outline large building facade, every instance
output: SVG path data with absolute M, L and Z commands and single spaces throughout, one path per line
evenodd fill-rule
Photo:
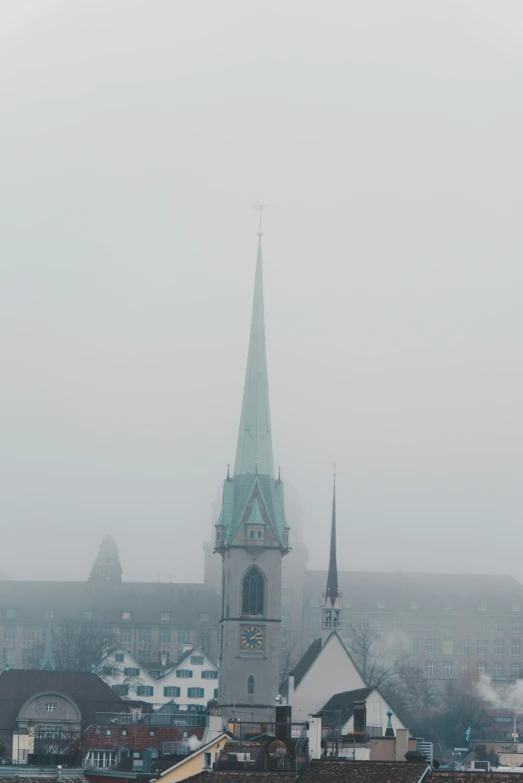
M 222 559 L 222 608 L 220 642 L 220 670 L 219 705 L 223 715 L 251 720 L 271 719 L 279 689 L 281 648 L 282 590 L 282 559 L 289 549 L 289 529 L 285 518 L 283 482 L 274 476 L 266 355 L 263 295 L 261 231 L 260 230 L 256 267 L 255 286 L 246 375 L 238 440 L 233 476 L 228 475 L 224 483 L 222 509 L 216 525 L 215 547 Z

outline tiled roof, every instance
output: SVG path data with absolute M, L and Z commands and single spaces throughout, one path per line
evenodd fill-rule
M 514 783 L 521 779 L 520 775 L 508 772 L 463 771 L 453 770 L 438 770 L 433 772 L 430 778 L 430 783 Z
M 300 783 L 329 783 L 333 782 L 342 783 L 418 783 L 427 769 L 427 764 L 400 762 L 360 761 L 339 761 L 319 760 L 311 762 L 300 779 Z
M 483 574 L 438 574 L 395 572 L 355 572 L 339 571 L 339 585 L 343 592 L 345 606 L 354 611 L 376 611 L 378 602 L 385 602 L 384 611 L 411 612 L 411 601 L 419 602 L 418 613 L 443 612 L 444 603 L 451 600 L 453 612 L 477 613 L 479 603 L 485 603 L 487 613 L 500 612 L 506 614 L 512 613 L 512 602 L 520 603 L 523 610 L 523 584 L 509 576 Z M 304 611 L 308 612 L 310 599 L 321 596 L 327 576 L 327 571 L 308 571 L 305 576 L 304 595 Z
M 61 693 L 71 698 L 77 705 L 80 710 L 84 726 L 93 723 L 95 712 L 108 712 L 127 711 L 130 703 L 120 699 L 108 685 L 95 674 L 83 672 L 36 670 L 11 670 L 0 673 L 0 725 L 3 729 L 14 728 L 17 715 L 26 701 L 39 693 L 47 691 Z
M 118 625 L 143 624 L 150 625 L 159 624 L 161 612 L 171 612 L 169 625 L 192 626 L 197 623 L 199 613 L 209 614 L 209 624 L 219 621 L 221 602 L 217 592 L 203 583 L 170 583 L 124 582 L 116 585 L 98 584 L 85 581 L 71 582 L 0 580 L 0 619 L 6 620 L 6 609 L 14 609 L 16 614 L 13 622 L 45 623 L 44 613 L 49 610 L 54 611 L 53 622 L 74 618 L 82 618 L 85 610 L 92 610 L 92 619 L 96 622 Z M 122 611 L 131 612 L 131 620 L 122 621 Z
M 364 702 L 376 688 L 370 687 L 338 693 L 332 696 L 322 709 L 322 712 L 331 711 L 343 711 L 350 710 L 356 702 Z
M 273 772 L 262 772 L 244 771 L 238 772 L 222 771 L 209 773 L 202 772 L 185 779 L 183 783 L 285 783 L 293 783 L 296 779 L 295 773 Z

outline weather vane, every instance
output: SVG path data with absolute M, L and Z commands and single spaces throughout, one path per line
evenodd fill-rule
M 260 213 L 259 220 L 259 228 L 257 234 L 261 242 L 261 236 L 263 235 L 262 226 L 262 215 L 263 209 L 270 205 L 266 204 L 252 204 L 251 207 L 253 211 L 257 211 Z

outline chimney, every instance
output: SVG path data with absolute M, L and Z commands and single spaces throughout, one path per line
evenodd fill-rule
M 294 698 L 294 675 L 289 675 L 288 680 L 288 687 L 287 704 L 291 706 L 293 702 Z
M 316 715 L 311 716 L 308 726 L 309 754 L 309 760 L 320 759 L 322 754 L 321 748 L 322 726 L 322 722 L 321 713 Z

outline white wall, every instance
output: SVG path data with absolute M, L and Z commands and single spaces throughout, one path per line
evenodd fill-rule
M 307 720 L 310 714 L 319 711 L 335 693 L 367 687 L 355 665 L 350 658 L 343 644 L 337 635 L 332 634 L 326 642 L 320 653 L 306 674 L 295 688 L 292 704 L 293 721 L 299 722 Z
M 381 726 L 382 731 L 382 735 L 384 735 L 388 722 L 387 712 L 390 708 L 389 704 L 377 689 L 371 692 L 366 700 L 366 720 L 367 726 Z M 392 725 L 395 733 L 400 729 L 406 728 L 400 719 L 393 713 L 392 718 Z M 352 715 L 343 728 L 343 733 L 349 733 L 353 731 L 354 725 L 354 718 Z
M 193 650 L 189 656 L 169 670 L 159 679 L 152 677 L 147 669 L 137 662 L 130 653 L 122 649 L 111 654 L 102 665 L 117 669 L 113 675 L 102 675 L 103 680 L 110 686 L 127 684 L 128 677 L 124 673 L 124 668 L 135 668 L 140 670 L 140 674 L 132 683 L 127 696 L 122 698 L 137 699 L 152 704 L 162 704 L 173 701 L 181 705 L 198 705 L 205 708 L 208 702 L 215 697 L 215 692 L 218 688 L 218 679 L 207 679 L 202 677 L 202 673 L 211 671 L 217 675 L 218 670 L 215 664 L 200 650 Z M 203 688 L 203 696 L 199 698 L 188 698 L 188 688 Z M 164 689 L 170 687 L 176 687 L 180 689 L 180 696 L 174 696 L 165 695 Z M 146 696 L 138 692 L 140 686 L 148 686 L 153 688 L 152 696 Z M 177 675 L 178 670 L 190 671 L 193 676 L 185 678 Z M 192 659 L 203 657 L 203 664 L 192 663 Z M 116 661 L 116 655 L 123 655 L 123 661 Z

